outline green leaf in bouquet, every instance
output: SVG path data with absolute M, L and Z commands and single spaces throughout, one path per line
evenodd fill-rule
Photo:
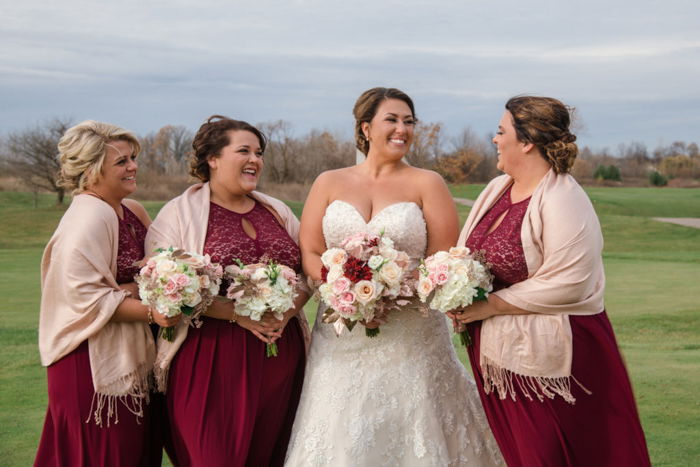
M 181 312 L 186 315 L 189 316 L 191 316 L 194 311 L 194 307 L 189 306 L 185 305 L 182 305 L 181 308 Z

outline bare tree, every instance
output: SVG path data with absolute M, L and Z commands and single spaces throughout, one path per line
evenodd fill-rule
M 277 183 L 282 183 L 292 181 L 291 174 L 297 148 L 297 142 L 292 133 L 292 126 L 289 122 L 282 120 L 258 124 L 258 128 L 268 137 L 268 144 L 265 153 L 265 166 L 266 178 L 271 181 Z
M 8 173 L 21 179 L 34 191 L 50 191 L 57 193 L 57 204 L 62 204 L 65 196 L 65 189 L 57 185 L 57 177 L 60 171 L 57 145 L 60 138 L 71 125 L 70 121 L 56 118 L 45 124 L 26 130 L 9 134 L 3 144 L 2 157 L 3 163 Z
M 435 162 L 442 154 L 443 136 L 441 123 L 419 122 L 415 129 L 410 153 L 407 155 L 407 159 L 410 164 L 417 167 L 428 168 L 433 166 Z
M 187 162 L 192 146 L 193 135 L 191 131 L 183 126 L 166 125 L 160 129 L 156 134 L 151 133 L 140 139 L 142 149 L 140 158 L 142 164 L 149 172 L 159 174 L 177 174 L 186 171 Z

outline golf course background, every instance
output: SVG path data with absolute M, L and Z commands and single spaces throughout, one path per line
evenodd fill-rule
M 586 188 L 600 218 L 605 240 L 604 259 L 607 279 L 606 306 L 631 376 L 653 464 L 679 466 L 700 465 L 700 400 L 697 396 L 700 384 L 700 230 L 655 221 L 651 217 L 700 217 L 700 189 L 646 188 L 596 188 Z M 37 345 L 37 333 L 39 304 L 39 264 L 43 248 L 66 208 L 55 206 L 55 196 L 0 191 L 0 367 L 0 464 L 10 466 L 24 466 L 32 464 L 46 410 L 46 370 L 40 365 Z M 451 186 L 454 197 L 475 199 L 484 185 Z M 146 202 L 146 206 L 153 217 L 163 202 Z M 468 207 L 458 206 L 462 223 L 469 211 Z M 300 216 L 302 203 L 289 202 L 295 212 Z M 314 305 L 309 304 L 306 311 L 313 316 Z M 465 358 L 464 350 L 458 349 L 463 362 Z

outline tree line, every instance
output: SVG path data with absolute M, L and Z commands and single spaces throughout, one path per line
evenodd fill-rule
M 582 148 L 571 173 L 582 183 L 621 183 L 662 186 L 674 180 L 684 180 L 691 185 L 700 179 L 700 153 L 697 143 L 677 141 L 651 150 L 641 143 L 620 144 L 614 152 L 608 149 L 594 150 L 586 146 Z M 291 123 L 282 120 L 257 124 L 269 140 L 265 155 L 262 185 L 296 185 L 308 188 L 318 174 L 326 170 L 348 166 L 356 162 L 355 143 L 346 137 L 327 131 L 313 129 L 303 135 L 295 135 Z M 416 126 L 411 152 L 406 158 L 411 165 L 436 170 L 450 183 L 485 183 L 498 174 L 496 148 L 491 142 L 492 135 L 479 135 L 467 126 L 456 135 L 447 135 L 441 123 L 421 122 Z M 16 177 L 29 189 L 36 192 L 55 192 L 60 204 L 65 195 L 62 188 L 56 185 L 56 176 L 60 168 L 57 157 L 57 142 L 72 123 L 65 119 L 55 119 L 40 125 L 0 137 L 0 168 L 3 176 Z M 179 193 L 192 181 L 187 175 L 194 132 L 184 126 L 166 125 L 157 131 L 139 137 L 142 147 L 139 159 L 139 187 L 152 199 L 167 199 Z

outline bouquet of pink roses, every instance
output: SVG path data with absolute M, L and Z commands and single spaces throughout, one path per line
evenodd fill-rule
M 331 248 L 322 255 L 321 260 L 323 264 L 321 272 L 322 282 L 318 290 L 319 297 L 328 307 L 323 316 L 323 323 L 334 323 L 336 332 L 339 336 L 344 325 L 349 331 L 361 320 L 368 322 L 373 320 L 382 321 L 389 311 L 410 303 L 406 300 L 413 295 L 408 275 L 410 260 L 406 253 L 395 249 L 392 239 L 382 235 L 362 234 L 353 235 L 345 239 L 338 248 Z M 379 334 L 379 328 L 371 329 L 366 327 L 366 335 L 371 338 Z
M 423 304 L 431 297 L 429 305 L 431 309 L 437 310 L 443 313 L 472 304 L 474 300 L 486 300 L 489 293 L 492 289 L 492 277 L 485 265 L 474 258 L 469 249 L 465 247 L 452 247 L 448 252 L 440 251 L 425 259 L 419 267 L 419 279 L 416 286 L 418 296 Z M 462 330 L 460 334 L 463 345 L 471 345 L 471 340 L 467 330 Z
M 218 293 L 223 273 L 221 266 L 211 262 L 209 255 L 200 255 L 171 247 L 166 249 L 156 249 L 157 254 L 148 259 L 135 279 L 139 287 L 139 293 L 142 303 L 151 307 L 157 312 L 169 317 L 184 314 L 197 324 L 196 318 L 212 303 L 214 298 Z M 173 327 L 163 329 L 161 336 L 168 341 L 173 341 Z
M 276 318 L 281 321 L 285 312 L 294 306 L 294 300 L 298 294 L 295 289 L 299 279 L 296 273 L 289 267 L 270 261 L 263 263 L 245 265 L 237 259 L 236 264 L 225 267 L 226 275 L 233 281 L 227 290 L 227 298 L 234 300 L 234 312 L 241 316 L 247 316 L 256 321 L 260 321 L 264 313 L 273 313 Z M 278 356 L 277 343 L 267 343 L 266 348 L 266 357 Z

